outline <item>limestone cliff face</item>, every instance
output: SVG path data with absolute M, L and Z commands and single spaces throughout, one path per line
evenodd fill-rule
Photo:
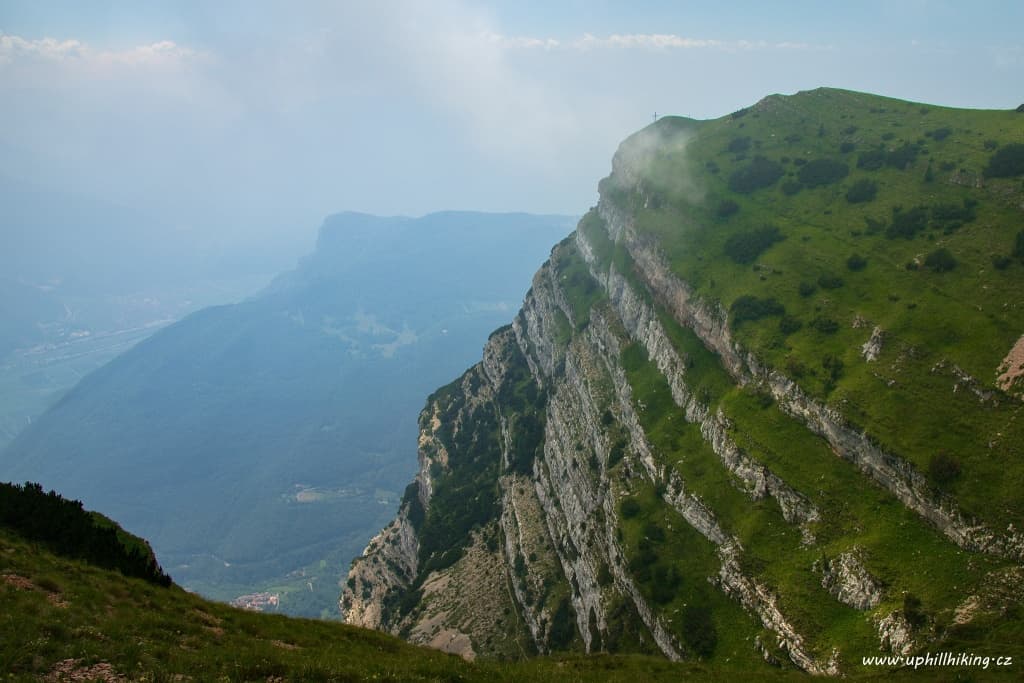
M 480 363 L 429 399 L 420 420 L 420 470 L 395 519 L 353 564 L 340 603 L 347 622 L 385 630 L 465 656 L 518 656 L 562 650 L 659 653 L 672 660 L 698 657 L 742 667 L 783 666 L 831 676 L 851 671 L 862 655 L 885 651 L 906 653 L 949 637 L 948 623 L 963 625 L 996 613 L 969 610 L 993 576 L 1012 585 L 1024 553 L 1024 536 L 1011 525 L 1002 528 L 964 509 L 953 495 L 939 491 L 920 468 L 845 416 L 842 402 L 817 394 L 740 342 L 726 306 L 704 295 L 676 271 L 661 242 L 637 222 L 662 201 L 643 166 L 652 154 L 683 153 L 691 132 L 687 124 L 675 139 L 671 130 L 624 143 L 602 185 L 600 202 L 540 268 L 516 318 L 490 338 Z M 874 324 L 850 354 L 876 368 L 896 337 Z

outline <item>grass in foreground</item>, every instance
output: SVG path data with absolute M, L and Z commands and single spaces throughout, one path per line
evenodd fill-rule
M 520 662 L 466 662 L 456 657 L 411 645 L 388 635 L 335 623 L 248 612 L 204 600 L 175 586 L 164 588 L 77 561 L 61 558 L 0 529 L 0 670 L 9 681 L 54 680 L 211 681 L 565 681 L 732 680 L 738 674 L 700 663 L 672 663 L 658 657 L 609 655 L 542 657 Z M 905 677 L 932 680 L 956 680 L 956 672 L 933 669 L 917 673 L 900 671 Z M 802 673 L 761 670 L 762 680 L 804 680 Z M 864 671 L 864 679 L 892 678 L 888 670 Z M 987 680 L 999 680 L 992 671 L 979 673 Z

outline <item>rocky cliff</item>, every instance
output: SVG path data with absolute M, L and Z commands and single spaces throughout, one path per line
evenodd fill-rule
M 1021 632 L 1019 567 L 1023 558 L 1021 401 L 1000 378 L 1006 353 L 1024 330 L 1024 260 L 1009 256 L 1024 202 L 1020 180 L 995 176 L 967 189 L 955 181 L 965 171 L 984 177 L 986 158 L 1021 131 L 1014 113 L 949 110 L 841 91 L 821 90 L 785 98 L 775 96 L 717 121 L 662 120 L 622 143 L 596 205 L 538 271 L 518 316 L 489 339 L 481 362 L 429 399 L 420 419 L 419 474 L 406 491 L 400 513 L 353 564 L 340 603 L 347 622 L 385 630 L 465 656 L 513 657 L 555 651 L 659 652 L 669 659 L 702 658 L 737 671 L 772 665 L 834 675 L 856 670 L 863 655 L 1010 642 Z M 951 268 L 926 266 L 941 248 L 956 264 Z

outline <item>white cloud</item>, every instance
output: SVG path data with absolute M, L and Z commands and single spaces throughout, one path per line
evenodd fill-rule
M 680 36 L 675 34 L 611 34 L 603 38 L 586 32 L 581 37 L 566 41 L 550 38 L 540 38 L 525 36 L 505 36 L 495 33 L 488 33 L 485 37 L 490 43 L 506 49 L 542 49 L 546 50 L 565 49 L 584 51 L 603 49 L 630 49 L 667 50 L 716 49 L 725 51 L 756 50 L 818 50 L 831 49 L 832 46 L 790 41 L 778 42 L 740 40 L 728 41 Z
M 97 49 L 75 39 L 59 40 L 49 37 L 38 39 L 27 39 L 17 35 L 0 34 L 0 66 L 12 66 L 33 62 L 58 62 L 66 64 L 76 64 L 83 67 L 100 69 L 118 66 L 174 65 L 199 56 L 197 52 L 169 40 L 165 40 L 121 50 Z
M 0 65 L 10 64 L 17 60 L 38 58 L 52 60 L 62 60 L 70 56 L 80 54 L 84 46 L 78 40 L 67 40 L 61 41 L 51 38 L 45 38 L 37 40 L 28 40 L 19 36 L 0 34 Z

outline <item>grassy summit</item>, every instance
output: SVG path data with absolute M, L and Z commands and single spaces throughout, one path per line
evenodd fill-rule
M 999 528 L 1024 526 L 1020 493 L 1024 479 L 1024 422 L 1016 418 L 1021 404 L 1006 394 L 1024 390 L 996 384 L 1002 362 L 1024 332 L 1024 250 L 1016 245 L 1024 231 L 1024 162 L 1018 160 L 1024 135 L 1024 116 L 1017 112 L 950 109 L 831 89 L 820 89 L 788 97 L 770 96 L 754 106 L 710 122 L 664 119 L 640 134 L 661 139 L 642 170 L 644 193 L 621 198 L 635 214 L 639 231 L 656 237 L 674 272 L 704 298 L 726 306 L 735 338 L 761 360 L 795 380 L 810 395 L 826 401 L 889 450 L 911 460 L 943 492 L 955 496 L 962 508 Z M 863 349 L 876 326 L 881 329 L 882 346 L 876 362 L 864 362 Z

